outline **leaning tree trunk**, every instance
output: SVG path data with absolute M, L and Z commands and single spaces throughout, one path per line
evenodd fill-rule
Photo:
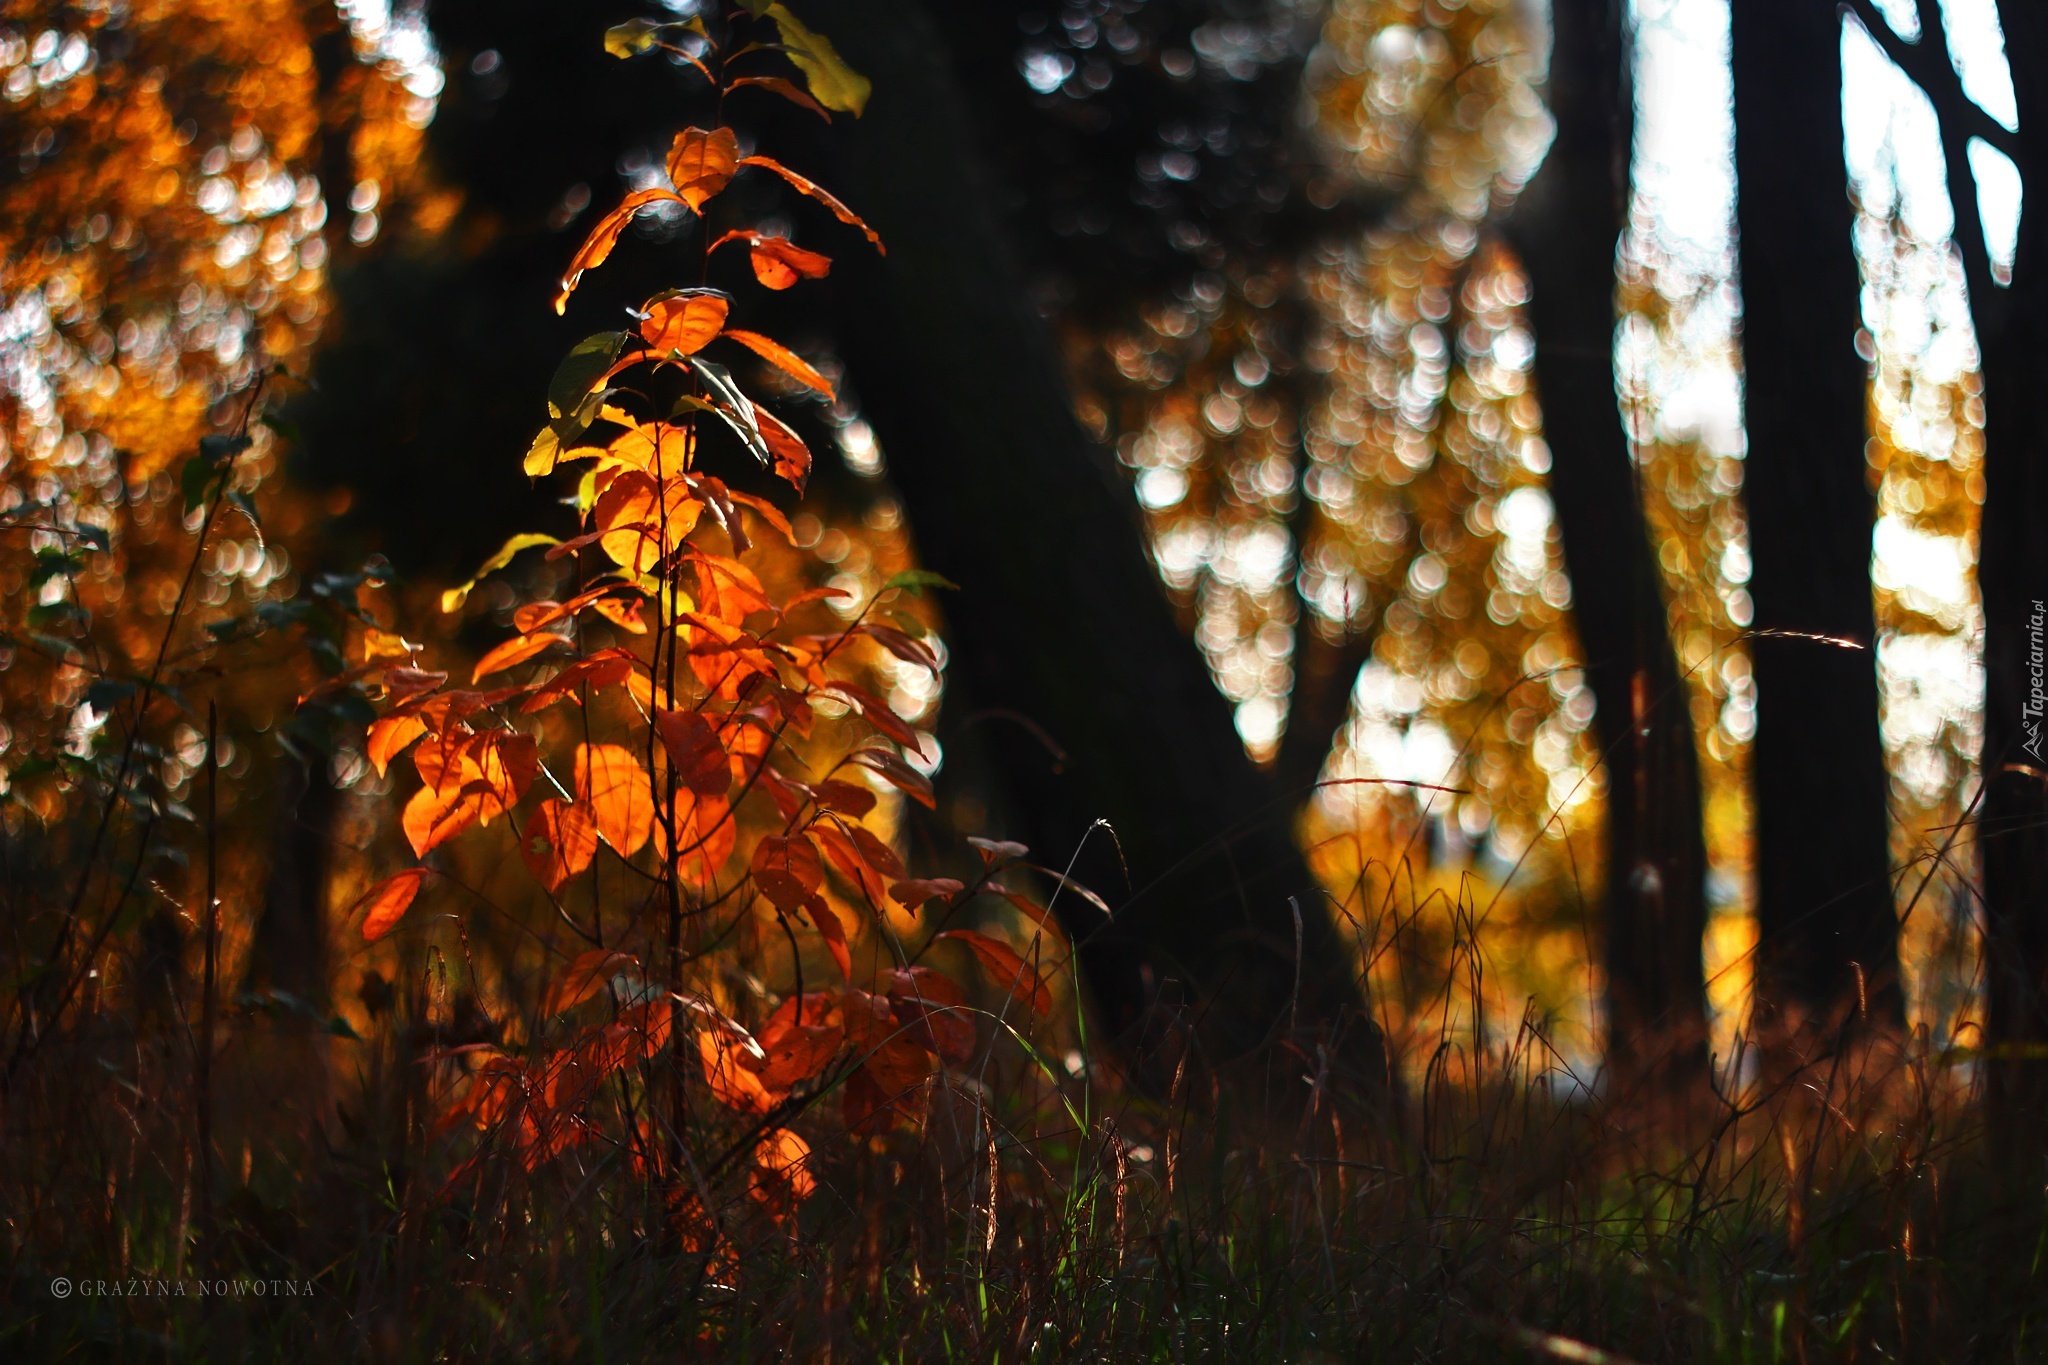
M 1842 131 L 1839 17 L 1830 0 L 1733 0 L 1731 24 L 1747 456 L 1745 481 L 1756 632 L 1753 653 L 1758 709 L 1753 765 L 1760 942 L 1757 967 L 1759 1022 L 1782 1036 L 1845 1005 L 1866 1004 L 1873 1018 L 1896 1022 L 1901 1012 L 1890 874 L 1887 781 L 1879 733 L 1870 559 L 1875 506 L 1864 456 L 1867 369 L 1852 346 L 1861 313 Z M 1805 637 L 1852 641 L 1851 649 Z
M 1536 339 L 1535 375 L 1552 462 L 1551 479 L 1608 784 L 1606 823 L 1608 858 L 1604 933 L 1610 1078 L 1619 1094 L 1642 1082 L 1676 1091 L 1703 1078 L 1707 1062 L 1706 998 L 1702 967 L 1705 858 L 1697 761 L 1687 695 L 1672 648 L 1661 585 L 1615 387 L 1613 353 L 1616 250 L 1626 220 L 1633 127 L 1631 56 L 1622 0 L 1553 0 L 1549 101 L 1557 132 L 1543 165 L 1514 210 L 1507 228 L 1531 281 L 1529 320 Z
M 851 375 L 905 499 L 923 562 L 959 583 L 948 623 L 953 665 L 982 709 L 1027 719 L 1065 752 L 1062 765 L 1024 724 L 994 724 L 981 729 L 1037 856 L 1063 867 L 1099 817 L 1115 830 L 1089 839 L 1081 864 L 1106 892 L 1132 888 L 1109 925 L 1073 897 L 1062 897 L 1096 1001 L 1114 1028 L 1133 1027 L 1165 990 L 1202 1000 L 1208 1038 L 1226 1052 L 1248 1048 L 1292 1020 L 1343 1026 L 1353 1062 L 1384 1075 L 1380 1043 L 1362 1003 L 1353 963 L 1290 832 L 1291 811 L 1248 759 L 1194 644 L 1180 631 L 1145 553 L 1135 503 L 1113 463 L 1078 424 L 1056 350 L 1003 244 L 994 183 L 975 147 L 965 101 L 931 21 L 915 7 L 872 0 L 829 0 L 805 13 L 875 85 L 866 115 L 838 130 L 839 185 L 886 239 L 887 259 L 840 252 L 832 270 Z
M 1979 335 L 1986 403 L 1985 497 L 1980 541 L 1979 580 L 1985 616 L 1985 786 L 1979 829 L 1987 928 L 1988 1023 L 1991 1040 L 2006 1052 L 1989 1071 L 1991 1098 L 2003 1112 L 1995 1126 L 2037 1140 L 2048 1127 L 2048 1062 L 2039 1054 L 2048 1041 L 2048 726 L 2043 694 L 2048 691 L 2048 441 L 2048 216 L 2041 199 L 2048 191 L 2048 15 L 2039 4 L 2001 0 L 1998 9 L 2018 103 L 2019 127 L 2014 146 L 2024 188 L 2018 246 L 2009 289 L 1973 282 L 1972 311 Z

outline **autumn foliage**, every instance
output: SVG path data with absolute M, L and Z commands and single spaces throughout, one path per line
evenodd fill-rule
M 821 609 L 838 589 L 776 593 L 752 563 L 763 540 L 789 546 L 792 528 L 778 504 L 713 471 L 753 465 L 801 497 L 812 463 L 805 442 L 734 377 L 732 360 L 756 357 L 804 388 L 830 396 L 832 383 L 778 340 L 732 324 L 741 300 L 702 285 L 659 292 L 635 311 L 633 328 L 586 337 L 563 361 L 547 393 L 547 420 L 523 461 L 532 478 L 574 477 L 575 536 L 518 535 L 481 572 L 495 573 L 533 550 L 574 567 L 574 594 L 517 605 L 513 629 L 460 679 L 406 655 L 358 670 L 385 698 L 365 747 L 378 772 L 407 761 L 418 779 L 398 818 L 416 863 L 374 885 L 356 908 L 363 940 L 384 939 L 431 902 L 467 914 L 436 853 L 470 831 L 508 822 L 534 883 L 588 946 L 559 964 L 526 1047 L 475 1044 L 438 1057 L 451 1081 L 442 1127 L 481 1135 L 451 1189 L 507 1149 L 529 1170 L 600 1137 L 623 1148 L 687 1221 L 705 1216 L 684 1167 L 752 1162 L 754 1195 L 774 1210 L 793 1208 L 812 1187 L 806 1141 L 787 1125 L 830 1097 L 852 1131 L 918 1123 L 929 1094 L 985 1044 L 967 964 L 996 995 L 995 1026 L 1016 1028 L 1051 1011 L 1050 966 L 1064 951 L 1042 910 L 995 879 L 1024 849 L 982 841 L 978 881 L 912 877 L 880 821 L 883 791 L 931 805 L 915 731 L 862 682 L 852 646 L 863 641 L 936 675 L 941 660 L 917 621 L 889 607 L 939 581 L 913 570 L 843 620 Z M 754 88 L 824 114 L 858 112 L 866 86 L 780 5 L 768 5 L 716 40 L 703 21 L 617 28 L 607 43 L 621 57 L 653 48 L 683 54 L 726 99 Z M 678 132 L 666 163 L 669 186 L 635 191 L 596 223 L 562 275 L 557 311 L 639 211 L 664 203 L 704 216 L 736 174 L 771 172 L 882 248 L 853 210 L 767 155 L 738 155 L 739 133 L 725 125 Z M 764 923 L 786 944 L 789 981 L 743 1017 L 706 957 L 741 921 Z M 706 239 L 703 254 L 744 247 L 759 284 L 778 291 L 828 274 L 827 255 L 743 225 Z M 984 931 L 950 925 L 957 911 L 983 893 L 1024 905 L 1039 928 L 1025 952 Z M 809 87 L 757 71 L 772 35 Z M 600 907 L 600 888 L 625 888 L 627 911 Z M 443 596 L 443 610 L 460 610 L 475 581 Z

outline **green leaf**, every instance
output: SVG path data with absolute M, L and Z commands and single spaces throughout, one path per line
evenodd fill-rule
M 111 539 L 106 529 L 89 523 L 79 523 L 74 530 L 78 538 L 88 543 L 101 552 L 109 552 L 111 547 Z
M 34 565 L 29 576 L 29 587 L 35 588 L 60 575 L 69 576 L 83 567 L 82 562 L 76 554 L 64 551 L 47 549 L 36 552 Z
M 771 3 L 758 13 L 772 19 L 778 28 L 787 54 L 803 75 L 812 95 L 828 109 L 860 115 L 871 93 L 871 83 L 844 63 L 828 38 L 807 28 L 782 3 Z
M 959 586 L 936 572 L 919 569 L 901 571 L 889 579 L 883 589 L 900 589 L 921 597 L 923 588 L 940 588 L 957 591 Z
M 687 359 L 719 401 L 712 408 L 740 437 L 763 467 L 773 467 L 773 456 L 760 433 L 752 403 L 722 366 L 693 355 Z
M 31 630 L 46 631 L 53 626 L 69 620 L 75 620 L 83 623 L 89 620 L 87 613 L 77 603 L 66 601 L 47 604 L 40 604 L 30 608 L 26 615 L 26 620 Z
M 125 679 L 103 678 L 91 684 L 86 690 L 85 699 L 95 712 L 102 716 L 110 715 L 117 704 L 138 691 L 136 683 Z
M 288 441 L 298 443 L 303 440 L 299 428 L 288 419 L 276 414 L 265 413 L 257 420 Z
M 510 537 L 480 568 L 471 580 L 442 594 L 441 608 L 444 613 L 451 613 L 460 609 L 471 591 L 484 577 L 505 567 L 523 550 L 540 546 L 553 546 L 561 543 L 557 537 L 540 533 L 521 533 Z
M 218 471 L 216 467 L 202 454 L 193 457 L 186 462 L 181 472 L 180 482 L 186 516 L 203 504 Z
M 617 358 L 631 335 L 625 332 L 606 332 L 591 335 L 579 342 L 559 365 L 550 383 L 548 394 L 550 418 L 560 419 L 576 410 Z
M 248 449 L 253 442 L 247 435 L 231 436 L 213 435 L 201 438 L 199 444 L 201 457 L 218 467 L 231 463 L 235 456 Z

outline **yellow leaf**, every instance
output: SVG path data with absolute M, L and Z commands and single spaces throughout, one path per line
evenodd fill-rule
M 844 64 L 828 38 L 807 28 L 781 3 L 768 6 L 766 14 L 776 23 L 788 56 L 802 73 L 813 96 L 828 109 L 860 115 L 871 93 L 871 82 Z

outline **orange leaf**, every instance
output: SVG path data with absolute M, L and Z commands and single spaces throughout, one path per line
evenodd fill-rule
M 641 619 L 642 599 L 638 597 L 624 598 L 612 596 L 600 600 L 593 605 L 600 616 L 632 634 L 646 634 L 647 626 Z
M 639 968 L 639 959 L 629 954 L 600 948 L 586 951 L 570 962 L 559 977 L 551 984 L 544 998 L 542 1014 L 551 1018 L 582 1003 L 609 984 L 613 977 L 625 971 Z
M 887 252 L 878 234 L 839 200 L 814 182 L 769 157 L 761 156 L 748 156 L 738 160 L 737 165 L 762 167 L 777 174 L 799 192 L 817 201 L 843 223 L 861 230 L 881 255 Z
M 816 848 L 806 836 L 800 833 L 789 837 L 765 836 L 756 845 L 751 862 L 751 870 L 757 885 L 765 896 L 781 910 L 792 911 L 800 907 L 822 885 L 823 869 Z
M 804 491 L 812 464 L 812 455 L 808 447 L 793 430 L 767 410 L 757 406 L 755 413 L 758 429 L 773 459 L 773 472 L 791 485 L 800 494 Z M 787 528 L 785 522 L 778 529 Z
M 821 820 L 812 831 L 832 865 L 850 882 L 856 886 L 872 905 L 878 908 L 884 903 L 886 888 L 884 876 L 867 861 L 848 834 Z
M 729 313 L 729 300 L 722 294 L 706 290 L 676 290 L 657 296 L 646 304 L 646 316 L 640 326 L 640 334 L 656 352 L 688 355 L 696 352 L 718 335 Z
M 742 1058 L 748 1055 L 743 1043 L 722 1029 L 701 1030 L 697 1035 L 698 1047 L 708 1087 L 719 1102 L 742 1113 L 765 1114 L 780 1096 L 767 1090 L 756 1072 L 742 1064 Z
M 908 1028 L 910 1034 L 926 1049 L 955 1064 L 965 1064 L 973 1055 L 977 1033 L 963 993 L 950 979 L 927 967 L 914 966 L 886 971 L 877 979 L 891 999 L 892 1011 Z
M 766 89 L 781 95 L 790 101 L 816 113 L 829 123 L 831 119 L 830 113 L 806 92 L 785 78 L 777 76 L 742 76 L 728 83 L 727 90 L 731 91 L 750 86 Z
M 390 761 L 408 745 L 425 733 L 427 728 L 425 721 L 415 715 L 387 715 L 372 723 L 367 730 L 367 756 L 378 774 L 383 775 L 386 771 Z
M 808 1143 L 796 1133 L 783 1129 L 765 1138 L 754 1152 L 754 1168 L 749 1177 L 749 1195 L 765 1205 L 772 1216 L 785 1220 L 816 1191 L 816 1180 L 807 1168 L 811 1150 Z
M 896 754 L 880 749 L 858 749 L 848 760 L 869 768 L 928 808 L 935 809 L 935 799 L 930 781 Z
M 1017 953 L 1006 944 L 977 931 L 961 929 L 941 932 L 935 938 L 959 941 L 970 949 L 991 981 L 1028 1003 L 1040 1015 L 1049 1014 L 1051 1007 L 1051 992 Z
M 678 798 L 675 864 L 678 874 L 699 887 L 707 885 L 723 868 L 735 849 L 737 841 L 737 824 L 726 796 L 699 797 L 685 789 Z
M 737 169 L 737 136 L 731 128 L 722 127 L 708 131 L 691 126 L 676 135 L 667 162 L 668 173 L 677 193 L 690 208 L 701 213 L 703 205 L 727 186 Z
M 781 236 L 756 237 L 750 251 L 751 264 L 758 280 L 769 289 L 783 290 L 791 287 L 803 278 L 822 278 L 829 273 L 831 262 L 829 257 L 796 246 Z
M 913 909 L 936 897 L 952 897 L 965 889 L 963 883 L 951 878 L 934 878 L 930 879 L 911 879 L 896 883 L 890 889 L 891 897 L 905 907 Z
M 794 353 L 768 337 L 742 329 L 726 329 L 722 335 L 747 347 L 803 384 L 829 399 L 834 397 L 832 386 L 818 371 Z
M 601 531 L 600 543 L 606 554 L 631 573 L 644 574 L 680 546 L 695 524 L 703 506 L 679 482 L 662 491 L 651 476 L 638 470 L 627 470 L 613 480 L 594 506 L 592 518 Z
M 731 773 L 728 757 L 711 724 L 701 714 L 685 711 L 663 711 L 656 714 L 656 727 L 672 766 L 684 786 L 701 795 L 722 796 L 730 789 Z
M 594 855 L 598 837 L 596 828 L 584 807 L 550 797 L 540 803 L 528 819 L 521 841 L 521 855 L 537 880 L 551 892 L 558 891 L 565 882 L 587 868 Z
M 446 795 L 429 785 L 421 787 L 408 802 L 401 816 L 401 824 L 416 855 L 422 857 L 428 852 L 458 835 L 478 821 L 483 813 L 483 797 L 477 793 L 464 793 L 459 789 Z
M 611 253 L 621 232 L 639 210 L 657 202 L 668 201 L 688 202 L 673 191 L 660 188 L 637 190 L 626 197 L 619 206 L 597 223 L 576 253 L 561 279 L 554 303 L 556 314 L 561 315 L 583 272 L 601 264 Z
M 534 692 L 521 707 L 523 712 L 534 712 L 565 697 L 572 697 L 579 686 L 603 687 L 617 685 L 633 674 L 636 659 L 624 649 L 609 648 L 572 662 Z
M 365 942 L 373 942 L 385 936 L 398 922 L 412 903 L 429 871 L 424 868 L 413 868 L 398 873 L 382 881 L 365 894 L 350 911 L 351 916 L 358 907 L 366 910 L 362 932 Z
M 624 464 L 647 473 L 659 480 L 671 479 L 685 472 L 693 460 L 696 435 L 693 429 L 657 422 L 631 428 L 613 440 L 607 448 L 607 454 Z
M 489 651 L 479 661 L 473 674 L 473 682 L 490 674 L 512 667 L 556 646 L 567 647 L 570 643 L 564 636 L 543 631 L 531 634 L 516 636 L 503 642 Z
M 630 857 L 648 841 L 654 820 L 654 804 L 648 776 L 636 757 L 622 745 L 579 745 L 575 760 L 575 787 L 579 801 L 587 805 L 599 834 L 623 857 Z
M 771 1091 L 786 1091 L 797 1082 L 819 1075 L 843 1046 L 846 1036 L 842 1012 L 831 1007 L 833 996 L 825 992 L 812 992 L 785 1000 L 756 1035 L 764 1056 L 756 1065 L 762 1084 Z M 743 1056 L 743 1065 L 753 1061 Z

